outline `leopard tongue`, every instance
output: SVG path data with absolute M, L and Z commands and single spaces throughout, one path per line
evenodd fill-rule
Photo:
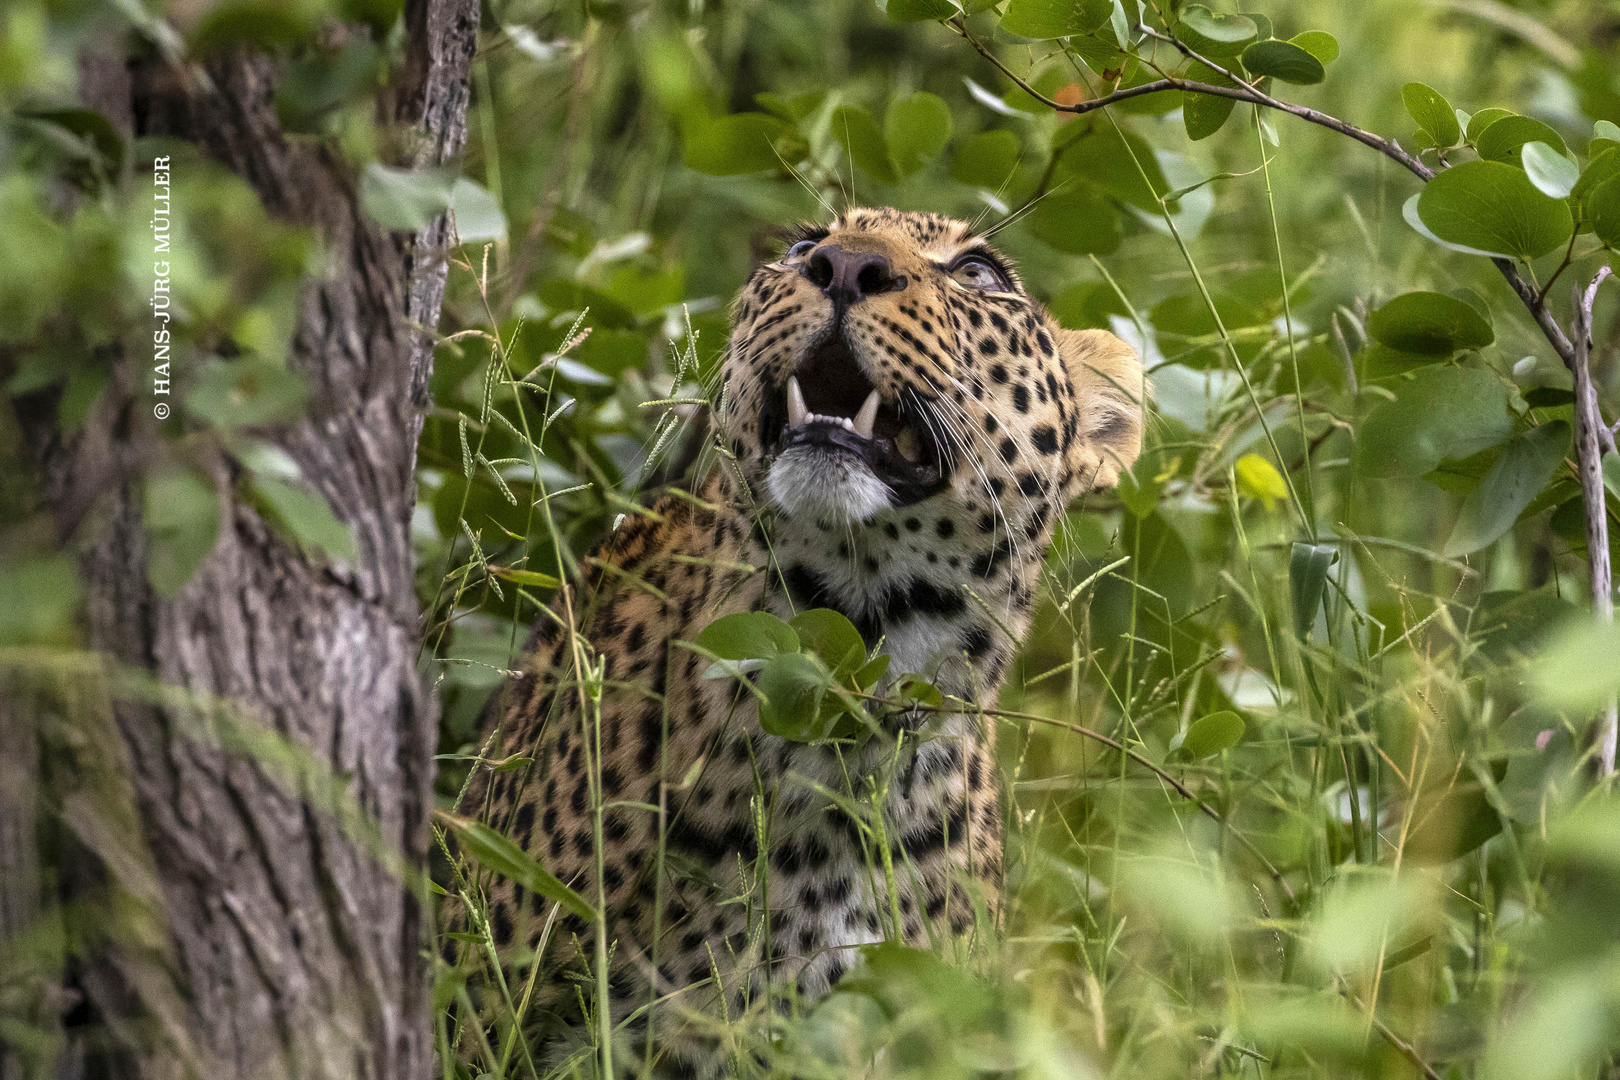
M 801 388 L 796 377 L 790 375 L 787 386 L 788 422 L 790 428 L 797 428 L 813 419 L 838 423 L 865 439 L 872 439 L 876 417 L 881 401 L 880 396 L 876 390 L 871 391 L 854 418 L 814 415 L 808 411 Z

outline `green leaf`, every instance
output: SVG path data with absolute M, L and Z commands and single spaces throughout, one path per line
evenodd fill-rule
M 1567 242 L 1574 228 L 1569 206 L 1538 191 L 1521 169 L 1494 161 L 1465 162 L 1437 174 L 1417 197 L 1416 213 L 1425 226 L 1439 239 L 1484 251 L 1528 260 L 1547 253 Z
M 189 34 L 192 51 L 199 55 L 218 53 L 239 45 L 265 52 L 290 51 L 313 37 L 319 26 L 319 8 L 305 4 L 291 4 L 275 0 L 227 0 L 227 2 L 209 7 L 193 25 Z
M 797 653 L 800 647 L 799 638 L 786 622 L 767 612 L 742 612 L 724 616 L 709 623 L 698 636 L 696 644 L 718 658 L 727 660 L 770 659 L 782 653 Z
M 949 168 L 951 177 L 961 183 L 993 191 L 1000 191 L 1016 173 L 1020 159 L 1021 145 L 1017 135 L 1010 130 L 998 129 L 972 135 L 960 140 L 952 153 Z
M 1047 39 L 1092 33 L 1109 20 L 1113 10 L 1112 0 L 1009 0 L 1000 25 L 1006 33 L 1030 39 Z
M 847 669 L 853 671 L 864 663 L 866 655 L 865 644 L 859 632 L 846 616 L 832 609 L 818 608 L 799 613 L 786 624 L 795 632 L 802 648 L 820 657 L 829 670 L 837 674 Z
M 498 577 L 522 585 L 548 589 L 560 587 L 561 581 L 557 577 L 537 571 L 491 565 L 490 570 Z
M 1219 130 L 1230 116 L 1237 102 L 1234 98 L 1186 91 L 1182 96 L 1183 120 L 1186 133 L 1191 140 L 1196 141 L 1209 137 Z M 1234 87 L 1233 81 L 1203 63 L 1193 62 L 1186 71 L 1186 79 L 1226 87 Z
M 894 22 L 908 22 L 946 19 L 961 14 L 959 6 L 949 0 L 877 0 L 877 6 Z
M 687 167 L 704 174 L 718 176 L 747 174 L 777 168 L 780 163 L 774 141 L 788 129 L 780 118 L 759 112 L 743 112 L 714 118 L 692 117 L 683 126 L 684 145 L 683 160 Z
M 1613 451 L 1607 451 L 1601 459 L 1601 468 L 1604 484 L 1613 497 L 1620 500 L 1620 455 Z
M 1530 685 L 1544 705 L 1578 714 L 1587 713 L 1603 706 L 1610 696 L 1620 690 L 1620 665 L 1613 661 L 1620 653 L 1620 622 L 1598 622 L 1588 617 L 1566 627 L 1555 635 L 1545 649 L 1526 658 L 1526 673 Z
M 1462 132 L 1455 111 L 1446 98 L 1437 91 L 1423 83 L 1411 82 L 1403 86 L 1402 95 L 1408 113 L 1418 125 L 1429 137 L 1434 145 L 1443 148 L 1453 146 L 1461 140 Z
M 1372 476 L 1421 476 L 1434 470 L 1444 459 L 1461 459 L 1507 440 L 1512 434 L 1512 419 L 1507 407 L 1509 390 L 1493 372 L 1476 368 L 1437 365 L 1418 369 L 1414 376 L 1392 384 L 1397 400 L 1382 402 L 1371 411 L 1357 435 L 1356 454 L 1359 466 Z
M 853 163 L 874 178 L 887 183 L 897 183 L 900 177 L 891 157 L 884 134 L 868 111 L 857 106 L 842 106 L 833 112 L 830 123 L 832 134 L 842 144 Z
M 1478 139 L 1489 126 L 1502 119 L 1516 115 L 1510 110 L 1494 107 L 1488 107 L 1473 114 L 1466 127 L 1465 140 L 1471 144 L 1476 143 Z
M 1329 569 L 1337 562 L 1339 555 L 1337 548 L 1331 545 L 1313 545 L 1296 541 L 1291 547 L 1290 556 L 1289 583 L 1291 604 L 1296 632 L 1302 641 L 1308 638 L 1325 595 Z
M 1088 185 L 1071 184 L 1068 188 L 1040 199 L 1024 219 L 1025 228 L 1034 236 L 1058 250 L 1074 254 L 1109 254 L 1117 249 L 1122 238 L 1119 214 L 1111 202 Z
M 1594 234 L 1608 246 L 1620 246 L 1620 175 L 1607 180 L 1595 187 L 1586 199 L 1584 210 L 1591 224 Z
M 1580 176 L 1580 171 L 1575 162 L 1553 150 L 1548 144 L 1537 141 L 1524 143 L 1521 149 L 1522 165 L 1528 177 L 1537 189 L 1552 198 L 1563 199 L 1571 194 Z
M 1333 35 L 1324 31 L 1305 31 L 1290 39 L 1291 43 L 1303 49 L 1324 65 L 1329 64 L 1337 58 L 1340 52 L 1339 44 Z
M 1438 293 L 1418 291 L 1398 296 L 1374 311 L 1368 321 L 1368 329 L 1374 338 L 1388 347 L 1407 353 L 1428 356 L 1449 356 L 1461 349 L 1481 349 L 1494 341 L 1494 332 L 1489 322 L 1472 306 L 1460 300 Z
M 1195 760 L 1209 757 L 1235 746 L 1241 741 L 1245 732 L 1245 723 L 1238 713 L 1226 709 L 1203 716 L 1189 727 L 1181 741 L 1179 748 L 1184 755 Z
M 1554 148 L 1560 154 L 1568 154 L 1568 148 L 1557 132 L 1543 122 L 1524 116 L 1509 116 L 1497 120 L 1484 129 L 1476 141 L 1476 148 L 1483 160 L 1510 163 L 1518 162 L 1520 148 L 1526 143 L 1533 141 L 1543 142 Z
M 260 507 L 282 526 L 301 547 L 322 550 L 329 558 L 351 562 L 358 556 L 351 528 L 336 517 L 325 498 L 298 485 L 281 479 L 261 475 L 252 478 L 251 487 L 260 497 Z
M 235 360 L 211 362 L 202 367 L 185 399 L 187 410 L 193 415 L 223 429 L 254 427 L 291 421 L 301 415 L 310 392 L 304 380 L 280 362 L 258 356 L 246 356 Z
M 858 669 L 852 677 L 857 688 L 866 692 L 886 674 L 890 665 L 891 659 L 890 654 L 884 653 L 879 655 Z
M 197 567 L 213 548 L 219 531 L 221 517 L 219 496 L 212 487 L 185 469 L 170 468 L 148 477 L 144 486 L 143 523 L 148 534 L 147 576 L 154 590 L 166 599 L 177 595 L 190 579 Z
M 67 645 L 72 643 L 73 617 L 79 601 L 79 585 L 75 559 L 72 554 L 61 553 L 32 558 L 10 558 L 0 563 L 0 595 L 6 599 L 0 606 L 0 645 Z
M 361 177 L 359 190 L 361 207 L 377 222 L 387 228 L 400 231 L 419 231 L 426 227 L 448 208 L 456 176 L 453 169 L 437 168 L 414 170 L 394 168 L 373 162 L 366 165 Z
M 1322 62 L 1309 52 L 1293 43 L 1273 39 L 1254 43 L 1242 52 L 1242 63 L 1251 74 L 1273 77 L 1283 82 L 1299 85 L 1313 85 L 1324 81 L 1326 73 Z
M 508 879 L 528 891 L 558 903 L 574 915 L 587 920 L 595 919 L 595 911 L 584 898 L 548 872 L 530 855 L 507 837 L 484 824 L 441 811 L 435 811 L 435 818 L 455 835 L 461 851 L 485 868 Z
M 902 176 L 911 175 L 938 156 L 949 141 L 952 129 L 952 119 L 949 107 L 943 99 L 931 93 L 919 91 L 906 98 L 893 101 L 885 115 L 885 139 L 894 165 Z
M 807 742 L 827 737 L 834 716 L 824 715 L 822 704 L 832 684 L 831 675 L 816 658 L 798 652 L 784 652 L 767 661 L 758 674 L 756 685 L 764 697 L 759 706 L 759 724 L 766 733 L 797 742 Z
M 1257 24 L 1250 17 L 1214 12 L 1200 3 L 1186 6 L 1181 13 L 1181 23 L 1178 36 L 1195 51 L 1216 58 L 1234 56 L 1241 52 L 1244 44 L 1256 39 L 1259 34 Z
M 1158 157 L 1148 143 L 1135 133 L 1118 131 L 1111 127 L 1095 129 L 1062 145 L 1061 158 L 1054 175 L 1062 180 L 1076 175 L 1122 201 L 1134 205 L 1157 217 L 1159 212 L 1158 196 L 1172 190 Z
M 456 235 L 462 243 L 482 241 L 499 241 L 507 236 L 507 220 L 501 206 L 492 193 L 472 180 L 463 177 L 456 180 L 451 191 L 450 207 L 453 213 Z
M 1570 444 L 1569 425 L 1560 420 L 1540 425 L 1510 442 L 1495 465 L 1465 500 L 1460 514 L 1444 550 L 1445 556 L 1454 557 L 1477 551 L 1495 541 L 1512 526 L 1524 509 L 1544 487 L 1562 460 Z
M 1234 466 L 1238 487 L 1243 494 L 1261 500 L 1268 511 L 1274 508 L 1276 502 L 1287 498 L 1288 492 L 1285 480 L 1272 463 L 1260 455 L 1251 453 L 1240 457 Z
M 1608 120 L 1597 120 L 1594 125 L 1594 138 L 1617 142 L 1620 142 L 1620 126 Z
M 939 706 L 943 701 L 943 694 L 931 683 L 914 676 L 907 676 L 900 686 L 898 692 L 902 700 L 926 706 Z

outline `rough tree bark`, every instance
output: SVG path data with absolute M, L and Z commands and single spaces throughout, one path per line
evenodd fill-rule
M 117 359 L 113 383 L 78 436 L 63 441 L 48 408 L 22 417 L 61 537 L 94 537 L 82 558 L 89 645 L 118 665 L 149 672 L 175 693 L 113 699 L 111 711 L 160 939 L 149 948 L 123 941 L 91 951 L 77 974 L 97 1036 L 102 1073 L 139 1076 L 424 1078 L 434 1071 L 424 910 L 397 866 L 368 852 L 351 827 L 274 768 L 201 733 L 208 701 L 279 736 L 341 785 L 381 832 L 377 842 L 415 868 L 426 858 L 437 706 L 417 670 L 419 631 L 409 527 L 415 492 L 414 459 L 428 379 L 445 275 L 443 223 L 417 237 L 386 232 L 359 211 L 353 170 L 314 142 L 282 138 L 272 100 L 278 65 L 264 56 L 238 51 L 193 67 L 116 55 L 87 57 L 80 69 L 86 102 L 136 134 L 181 136 L 248 181 L 271 214 L 318 231 L 329 260 L 303 288 L 289 361 L 314 388 L 307 418 L 270 434 L 353 531 L 359 554 L 354 564 L 316 565 L 282 541 L 232 489 L 232 463 L 221 453 L 211 460 L 224 520 L 215 548 L 179 596 L 162 600 L 147 585 L 138 477 L 158 437 L 142 387 L 149 356 Z M 408 0 L 406 64 L 379 106 L 381 118 L 417 135 L 407 163 L 438 164 L 461 151 L 478 0 Z M 83 885 L 118 874 L 104 863 L 74 876 Z

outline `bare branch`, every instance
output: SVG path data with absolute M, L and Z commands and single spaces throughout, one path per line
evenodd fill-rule
M 1605 498 L 1601 462 L 1602 455 L 1601 436 L 1609 433 L 1601 417 L 1589 368 L 1592 312 L 1598 288 L 1611 272 L 1607 265 L 1601 268 L 1584 290 L 1577 284 L 1572 291 L 1573 316 L 1572 320 L 1573 354 L 1568 364 L 1574 379 L 1576 431 L 1575 442 L 1578 471 L 1586 513 L 1590 587 L 1594 616 L 1601 622 L 1613 622 L 1613 588 Z M 1611 698 L 1599 718 L 1595 734 L 1599 774 L 1603 779 L 1614 775 L 1620 724 L 1615 700 Z

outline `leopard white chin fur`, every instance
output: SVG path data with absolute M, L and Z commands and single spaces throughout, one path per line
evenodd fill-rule
M 890 490 L 865 463 L 843 451 L 809 446 L 794 446 L 784 451 L 770 467 L 767 477 L 767 491 L 773 506 L 792 517 L 806 517 L 838 526 L 863 523 L 892 506 Z

